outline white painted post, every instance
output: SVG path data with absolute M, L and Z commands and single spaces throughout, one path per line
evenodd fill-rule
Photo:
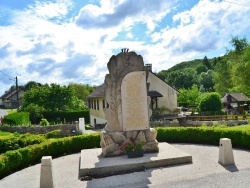
M 41 162 L 41 166 L 40 183 L 40 188 L 52 188 L 54 187 L 53 182 L 53 178 L 52 161 L 52 157 L 50 156 L 44 156 L 43 158 L 42 156 Z
M 79 130 L 83 133 L 85 133 L 85 119 L 83 118 L 79 118 Z
M 234 159 L 233 152 L 232 148 L 231 139 L 226 138 L 222 138 L 220 139 L 219 150 L 219 160 L 218 162 L 222 165 L 233 165 L 235 164 Z

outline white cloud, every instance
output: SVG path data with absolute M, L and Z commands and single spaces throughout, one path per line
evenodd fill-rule
M 185 11 L 177 10 L 178 6 L 177 1 L 119 0 L 102 0 L 96 5 L 88 4 L 79 9 L 79 13 L 69 15 L 76 6 L 72 0 L 57 1 L 50 2 L 38 1 L 23 10 L 11 10 L 11 17 L 7 25 L 0 25 L 0 54 L 1 70 L 11 75 L 20 77 L 20 83 L 24 84 L 31 80 L 43 83 L 55 82 L 61 84 L 66 84 L 70 82 L 78 82 L 87 84 L 101 84 L 107 71 L 106 65 L 115 50 L 118 54 L 121 48 L 126 47 L 142 55 L 145 63 L 152 63 L 154 72 L 169 68 L 179 62 L 203 56 L 213 51 L 220 51 L 227 46 L 231 36 L 243 35 L 250 30 L 250 9 L 221 1 L 200 0 L 193 8 Z M 10 87 L 8 80 L 3 79 L 0 90 L 0 94 Z M 137 31 L 137 25 L 143 25 L 143 29 Z M 172 19 L 173 23 L 166 22 Z M 179 12 L 171 17 L 175 12 Z

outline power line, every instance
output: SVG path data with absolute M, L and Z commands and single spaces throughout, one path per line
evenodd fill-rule
M 237 5 L 246 7 L 250 8 L 250 6 L 245 5 L 233 2 L 224 0 L 221 0 L 226 2 L 229 3 L 236 4 Z
M 11 79 L 13 78 L 2 71 L 0 69 L 0 72 L 6 76 L 10 79 Z

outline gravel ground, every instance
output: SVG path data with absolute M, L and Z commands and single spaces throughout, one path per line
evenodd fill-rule
M 160 187 L 173 187 L 177 188 L 196 187 L 228 187 L 234 187 L 246 188 L 250 187 L 250 152 L 248 151 L 235 149 L 233 150 L 234 154 L 235 165 L 228 166 L 224 167 L 218 163 L 219 148 L 214 146 L 182 144 L 172 144 L 172 145 L 193 156 L 193 163 L 191 164 L 179 165 L 161 168 L 148 169 L 142 172 L 135 172 L 133 173 L 120 175 L 86 181 L 82 181 L 78 180 L 78 173 L 80 153 L 53 159 L 53 173 L 54 187 L 59 188 L 82 188 L 86 187 L 90 188 L 113 187 Z M 41 165 L 39 164 L 22 170 L 8 176 L 0 181 L 0 188 L 38 188 L 40 183 L 40 171 Z

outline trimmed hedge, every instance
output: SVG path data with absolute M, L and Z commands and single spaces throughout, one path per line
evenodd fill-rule
M 57 157 L 68 154 L 79 152 L 83 149 L 87 149 L 100 147 L 100 133 L 95 133 L 91 134 L 85 134 L 78 136 L 68 137 L 56 139 L 50 139 L 45 141 L 40 144 L 36 144 L 12 151 L 9 151 L 1 155 L 0 156 L 0 179 L 16 171 L 29 166 L 36 164 L 40 162 L 43 156 L 48 156 Z M 250 150 L 250 126 L 242 126 L 240 127 L 227 128 L 207 127 L 200 127 L 196 128 L 192 127 L 177 127 L 165 128 L 161 127 L 155 129 L 158 131 L 157 135 L 157 139 L 159 142 L 180 143 L 184 143 L 207 144 L 219 146 L 219 138 L 229 138 L 232 140 L 232 144 L 234 148 L 240 148 Z
M 47 119 L 50 123 L 53 122 L 58 123 L 66 121 L 66 122 L 70 122 L 79 121 L 79 117 L 80 118 L 84 117 L 85 121 L 85 123 L 89 123 L 90 121 L 89 111 L 66 111 L 64 112 L 43 112 L 43 118 Z
M 29 145 L 38 144 L 43 142 L 46 141 L 46 137 L 42 135 L 33 135 L 28 133 L 26 134 L 15 134 L 10 136 L 0 137 L 0 154 L 3 153 L 7 152 L 7 151 L 19 149 L 25 147 Z
M 232 142 L 233 147 L 245 149 L 250 150 L 250 128 L 234 127 L 227 128 L 207 127 L 197 127 L 199 128 L 191 127 L 173 127 L 168 128 L 158 127 L 160 128 L 156 128 L 157 132 L 157 139 L 159 142 L 180 143 L 189 143 L 200 144 L 219 145 L 219 142 L 220 138 L 230 138 Z
M 80 136 L 68 137 L 57 139 L 51 139 L 46 141 L 42 143 L 29 146 L 16 150 L 7 152 L 1 155 L 0 156 L 0 179 L 16 171 L 35 164 L 40 163 L 43 156 L 52 156 L 53 158 L 58 157 L 63 155 L 75 153 L 81 151 L 82 149 L 86 149 L 100 147 L 100 133 L 94 133 L 92 134 L 85 134 Z
M 30 125 L 29 114 L 28 112 L 19 112 L 21 113 L 16 113 L 10 114 L 5 116 L 3 121 L 3 125 L 15 126 L 20 125 Z

